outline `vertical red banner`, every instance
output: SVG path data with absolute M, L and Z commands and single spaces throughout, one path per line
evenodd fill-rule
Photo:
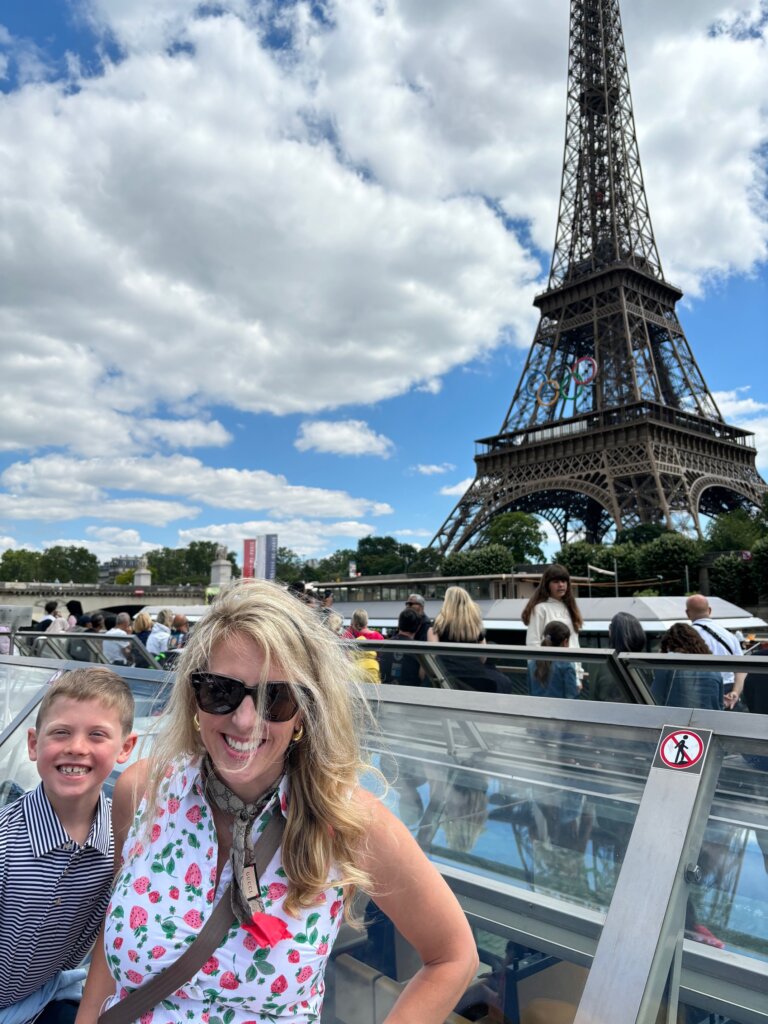
M 253 578 L 254 574 L 256 551 L 256 539 L 244 539 L 243 572 L 243 578 Z

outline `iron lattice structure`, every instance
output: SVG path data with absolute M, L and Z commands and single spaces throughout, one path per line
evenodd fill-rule
M 652 228 L 639 158 L 618 0 L 571 0 L 566 138 L 556 239 L 547 290 L 533 301 L 542 314 L 522 375 L 499 434 L 478 442 L 476 478 L 431 543 L 444 551 L 462 549 L 500 512 L 523 510 L 550 520 L 562 543 L 576 535 L 597 542 L 609 532 L 648 522 L 701 533 L 700 513 L 709 515 L 759 503 L 767 488 L 755 468 L 753 434 L 726 424 L 702 376 L 674 309 L 683 293 L 664 279 Z

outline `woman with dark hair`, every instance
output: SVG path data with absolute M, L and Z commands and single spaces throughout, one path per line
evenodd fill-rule
M 68 612 L 67 625 L 66 627 L 69 632 L 79 628 L 79 620 L 83 615 L 83 610 L 81 602 L 75 599 L 66 602 L 66 607 Z
M 538 586 L 522 613 L 521 618 L 527 628 L 526 646 L 540 646 L 547 626 L 550 622 L 559 621 L 568 626 L 570 631 L 569 647 L 579 647 L 578 633 L 584 623 L 572 592 L 569 571 L 561 565 L 553 564 L 545 569 Z
M 723 685 L 721 673 L 704 669 L 682 669 L 660 669 L 653 675 L 652 692 L 658 705 L 723 710 Z M 687 623 L 675 623 L 661 638 L 660 649 L 662 653 L 669 653 L 711 656 L 711 652 L 699 633 Z
M 629 612 L 618 612 L 613 616 L 608 629 L 609 646 L 617 653 L 638 653 L 645 650 L 646 638 L 641 622 Z M 594 700 L 613 702 L 624 702 L 625 696 L 609 666 L 605 664 L 590 670 L 590 698 Z
M 579 697 L 579 685 L 574 662 L 537 660 L 528 662 L 528 688 L 532 696 L 556 697 L 573 699 Z M 547 625 L 545 633 L 542 637 L 540 646 L 564 648 L 569 646 L 571 631 L 564 622 L 554 621 Z

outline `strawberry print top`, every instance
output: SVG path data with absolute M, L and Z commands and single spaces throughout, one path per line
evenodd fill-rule
M 217 886 L 217 837 L 214 822 L 203 792 L 198 760 L 169 770 L 160 791 L 150 840 L 140 819 L 145 804 L 141 803 L 125 844 L 122 868 L 106 915 L 105 958 L 116 983 L 116 993 L 104 1004 L 104 1011 L 178 958 L 195 938 L 231 879 L 231 865 L 227 863 Z M 305 908 L 297 919 L 282 911 L 288 885 L 278 849 L 260 880 L 265 912 L 282 920 L 291 936 L 265 949 L 236 921 L 215 953 L 188 983 L 141 1018 L 141 1024 L 180 1024 L 187 1021 L 208 1024 L 255 1024 L 266 1021 L 295 1024 L 319 1023 L 323 998 L 325 966 L 342 919 L 343 890 L 331 883 L 314 908 Z M 289 790 L 286 777 L 279 788 L 281 813 L 286 813 Z M 254 824 L 254 834 L 267 822 L 270 812 L 266 809 Z

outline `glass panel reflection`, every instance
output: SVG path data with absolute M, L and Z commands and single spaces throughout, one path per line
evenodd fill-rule
M 686 936 L 715 948 L 738 952 L 768 962 L 768 756 L 735 753 L 725 757 L 699 857 L 702 876 L 700 884 L 691 888 L 686 917 Z
M 392 786 L 386 800 L 434 861 L 469 868 L 484 877 L 497 878 L 527 890 L 546 894 L 603 912 L 610 902 L 655 748 L 656 734 L 584 723 L 570 725 L 554 721 L 541 721 L 384 704 L 379 716 L 383 737 L 377 762 Z

